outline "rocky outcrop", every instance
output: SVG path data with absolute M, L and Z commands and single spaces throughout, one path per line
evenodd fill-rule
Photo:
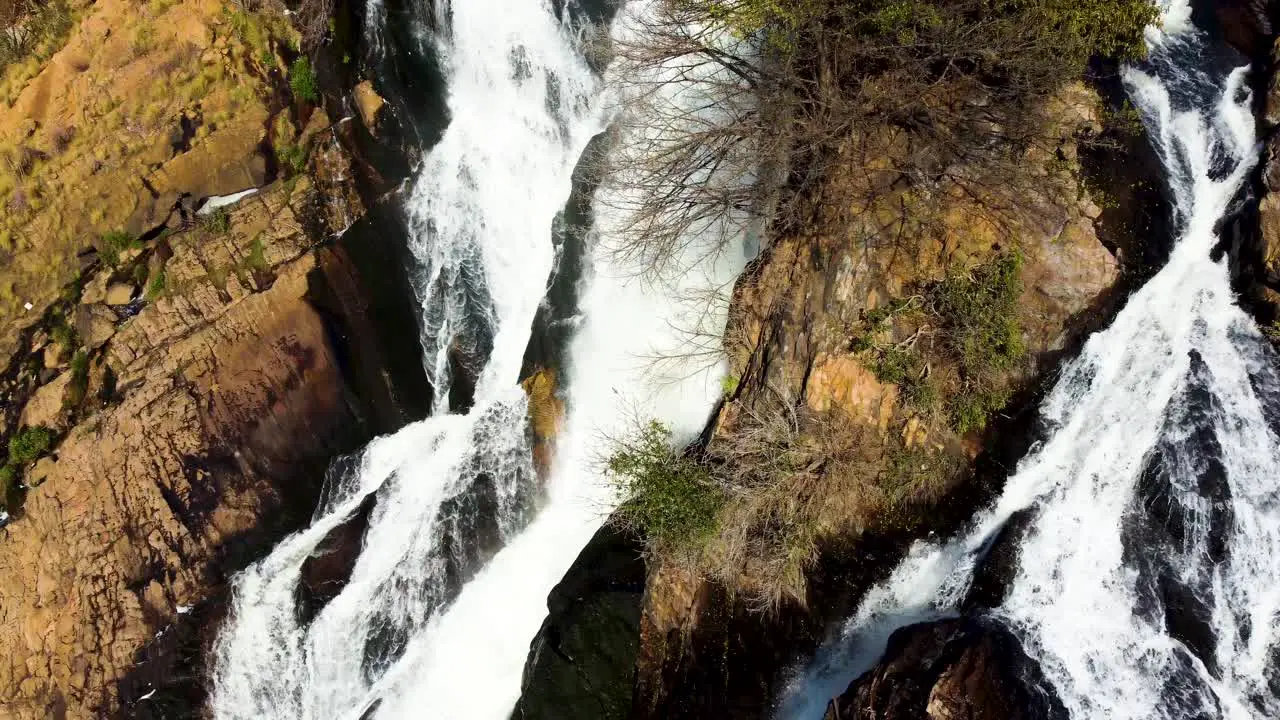
M 810 230 L 778 238 L 748 272 L 736 290 L 726 342 L 737 387 L 715 422 L 715 433 L 733 433 L 740 409 L 774 396 L 792 399 L 816 414 L 834 411 L 878 436 L 968 468 L 986 445 L 981 431 L 959 431 L 904 399 L 902 388 L 874 366 L 853 339 L 872 310 L 911 302 L 932 285 L 1016 248 L 1022 257 L 1020 290 L 1015 313 L 1026 355 L 1003 372 L 1001 383 L 1015 400 L 1034 392 L 1034 379 L 1054 366 L 1062 352 L 1106 317 L 1120 269 L 1099 238 L 1097 222 L 1102 210 L 1073 170 L 1079 138 L 1097 134 L 1101 125 L 1098 99 L 1082 85 L 1074 85 L 1055 98 L 1045 112 L 1056 147 L 1035 149 L 1024 159 L 1028 168 L 1046 168 L 1019 198 L 1020 208 L 996 223 L 990 212 L 1002 202 L 942 184 L 923 198 L 895 193 L 887 159 L 835 180 L 822 193 L 820 219 Z M 946 482 L 862 517 L 848 511 L 867 504 L 832 496 L 835 492 L 876 493 L 875 487 L 833 481 L 821 497 L 830 511 L 818 523 L 831 530 L 806 581 L 809 604 L 785 603 L 771 614 L 759 614 L 740 590 L 667 564 L 651 564 L 644 604 L 634 713 L 636 718 L 760 717 L 778 692 L 782 668 L 813 651 L 827 623 L 851 610 L 860 593 L 893 565 L 912 538 L 924 532 L 947 532 L 995 489 L 969 471 L 938 478 Z M 850 158 L 892 158 L 911 151 L 896 137 L 866 133 L 851 141 Z M 915 347 L 931 330 L 926 324 L 903 325 L 890 312 L 881 336 L 897 347 Z M 924 352 L 923 370 L 945 398 L 953 389 L 955 369 L 946 356 Z M 861 241 L 884 235 L 886 226 L 908 240 L 898 243 Z M 914 202 L 929 216 L 922 220 L 898 210 Z M 1056 164 L 1035 152 L 1053 153 Z
M 636 539 L 607 526 L 595 536 L 548 598 L 548 616 L 531 645 L 522 683 L 522 695 L 512 715 L 513 720 L 622 720 L 630 716 L 635 660 L 638 645 L 641 599 L 645 581 L 645 567 L 641 555 L 643 547 Z
M 348 262 L 316 246 L 337 229 L 330 222 L 363 214 L 354 195 L 319 194 L 315 186 L 337 181 L 317 167 L 318 181 L 305 176 L 274 185 L 231 208 L 225 227 L 208 222 L 152 242 L 141 260 L 151 273 L 147 301 L 138 306 L 83 305 L 95 324 L 82 333 L 90 359 L 85 381 L 68 379 L 76 370 L 66 370 L 27 401 L 23 421 L 51 426 L 74 422 L 40 467 L 40 486 L 31 481 L 21 508 L 0 534 L 0 659 L 0 715 L 15 718 L 97 718 L 124 706 L 141 717 L 158 686 L 188 675 L 174 670 L 192 659 L 153 652 L 171 636 L 191 635 L 192 607 L 207 609 L 222 595 L 228 574 L 309 517 L 330 457 L 354 449 L 370 432 L 371 407 L 361 402 L 360 381 L 349 376 L 350 355 L 360 350 L 339 293 L 324 313 L 311 299 L 315 288 L 360 281 Z M 323 116 L 317 116 L 317 154 L 341 155 L 323 139 Z M 66 401 L 68 382 L 86 382 L 81 404 Z M 339 214 L 334 199 L 346 198 Z
M 823 720 L 1066 720 L 1067 714 L 1044 682 L 1035 663 L 1026 656 L 1014 635 L 999 627 L 968 620 L 949 620 L 906 627 L 892 634 L 881 662 L 851 684 L 846 692 L 832 701 Z

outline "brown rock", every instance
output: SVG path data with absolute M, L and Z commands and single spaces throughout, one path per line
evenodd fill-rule
M 53 460 L 38 467 L 45 482 L 27 494 L 22 518 L 5 527 L 0 564 L 0 690 L 0 717 L 16 720 L 45 720 L 54 704 L 65 703 L 65 718 L 111 717 L 124 692 L 130 703 L 172 677 L 171 665 L 131 682 L 140 652 L 174 616 L 174 605 L 195 605 L 226 580 L 224 559 L 293 528 L 310 513 L 327 459 L 343 448 L 354 428 L 360 427 L 324 318 L 306 300 L 315 259 L 294 208 L 305 204 L 309 185 L 303 178 L 291 192 L 281 184 L 233 209 L 232 232 L 212 239 L 199 232 L 171 236 L 170 292 L 117 329 L 113 312 L 103 305 L 80 306 L 80 333 L 87 347 L 99 347 L 118 377 L 116 401 L 69 430 Z M 218 263 L 256 288 L 234 295 L 214 288 L 207 274 Z M 243 265 L 258 243 L 268 265 L 259 272 Z M 48 417 L 59 396 L 53 384 L 39 392 Z M 105 366 L 97 362 L 90 375 L 105 374 Z M 270 276 L 270 282 L 250 281 L 249 275 Z
M 81 303 L 89 305 L 102 303 L 106 300 L 108 287 L 110 278 L 110 273 L 106 272 L 99 272 L 85 285 L 81 295 Z
M 63 416 L 63 409 L 68 387 L 72 378 L 72 372 L 64 372 L 51 382 L 36 391 L 23 409 L 21 420 L 22 426 L 27 427 L 42 425 L 58 431 L 65 429 L 65 420 Z
M 55 468 L 56 462 L 52 457 L 47 456 L 39 459 L 27 474 L 24 481 L 27 486 L 33 488 L 42 485 Z
M 1066 714 L 1060 703 L 1039 688 L 1045 686 L 1036 666 L 1023 652 L 1014 636 L 1000 628 L 990 628 L 967 620 L 951 620 L 906 627 L 892 634 L 881 662 L 851 684 L 846 692 L 830 703 L 824 720 L 1065 720 Z
M 69 349 L 60 343 L 54 342 L 45 347 L 42 356 L 45 369 L 55 369 L 64 365 L 69 360 Z
M 556 373 L 549 369 L 540 369 L 521 383 L 529 399 L 528 414 L 534 438 L 533 454 L 535 467 L 540 478 L 545 481 L 549 475 L 554 457 L 555 442 L 562 428 L 565 414 L 565 404 L 558 394 Z
M 365 80 L 354 87 L 354 98 L 357 108 L 366 127 L 372 131 L 376 131 L 381 112 L 385 104 L 385 100 L 375 91 L 371 81 Z
M 111 285 L 106 291 L 104 299 L 106 305 L 111 306 L 119 306 L 128 305 L 133 299 L 137 291 L 135 287 L 131 285 L 122 283 L 117 283 Z
M 84 347 L 90 350 L 96 350 L 106 343 L 115 333 L 118 319 L 114 312 L 102 305 L 83 306 L 77 309 L 75 321 L 76 329 L 79 338 Z

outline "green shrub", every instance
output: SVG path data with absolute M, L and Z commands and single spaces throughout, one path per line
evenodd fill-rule
M 672 449 L 670 430 L 659 422 L 651 422 L 636 436 L 619 443 L 607 460 L 607 468 L 623 501 L 616 516 L 623 524 L 643 532 L 657 547 L 671 549 L 697 548 L 716 531 L 718 514 L 727 499 L 707 469 L 698 462 Z
M 1016 251 L 1003 253 L 966 274 L 953 274 L 933 289 L 931 297 L 933 307 L 946 329 L 949 343 L 958 353 L 963 373 L 969 375 L 980 375 L 992 370 L 1004 370 L 1012 367 L 1025 354 L 1018 314 L 1018 302 L 1022 291 L 1021 276 L 1022 256 Z
M 7 463 L 0 467 L 0 510 L 4 509 L 6 505 L 6 499 L 9 493 L 17 481 L 19 472 L 17 467 L 11 463 Z
M 201 224 L 203 229 L 210 234 L 219 235 L 224 235 L 229 233 L 231 225 L 230 214 L 226 208 L 219 208 L 202 217 Z
M 250 249 L 250 253 L 244 264 L 253 271 L 263 272 L 269 270 L 270 266 L 265 257 L 265 248 L 260 238 L 255 238 L 252 243 Z
M 948 402 L 948 410 L 953 427 L 962 434 L 983 428 L 990 414 L 1001 408 L 1009 400 L 1003 373 L 1015 368 L 1025 354 L 1018 305 L 1022 290 L 1021 276 L 1022 256 L 1016 251 L 1002 253 L 966 274 L 953 274 L 930 291 L 931 307 L 943 329 L 946 344 L 958 362 L 961 386 Z
M 97 245 L 98 253 L 105 263 L 113 268 L 118 266 L 121 260 L 121 254 L 129 249 L 138 247 L 138 242 L 134 237 L 122 230 L 113 230 L 102 235 Z
M 49 449 L 55 436 L 53 431 L 43 426 L 35 426 L 22 429 L 10 437 L 9 445 L 9 462 L 18 465 L 25 465 L 37 459 L 46 453 Z
M 308 160 L 308 153 L 306 147 L 300 144 L 284 144 L 276 146 L 276 155 L 280 165 L 284 169 L 286 178 L 292 178 L 305 172 Z
M 307 57 L 303 56 L 293 62 L 290 68 L 289 75 L 290 86 L 295 97 L 310 103 L 316 103 L 320 97 L 318 81 L 310 62 Z
M 62 347 L 68 349 L 76 347 L 78 343 L 77 333 L 73 327 L 63 318 L 58 318 L 51 329 L 50 334 L 53 341 Z
M 0 17 L 0 26 L 7 26 L 6 30 L 0 33 L 0 72 L 9 65 L 35 55 L 42 58 L 47 57 L 64 44 L 74 25 L 74 17 L 65 0 L 54 0 L 50 3 L 39 0 L 17 0 L 9 4 L 13 13 L 21 19 L 22 31 L 16 30 L 17 25 L 9 25 L 13 20 L 7 17 Z
M 83 401 L 87 392 L 89 381 L 89 358 L 87 353 L 82 350 L 76 353 L 72 359 L 70 367 L 71 377 L 63 403 L 64 409 L 72 409 L 78 407 Z
M 167 286 L 167 280 L 165 270 L 158 270 L 152 277 L 146 288 L 145 297 L 146 301 L 154 301 L 164 294 Z

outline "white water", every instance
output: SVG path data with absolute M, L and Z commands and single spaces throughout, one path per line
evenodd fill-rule
M 216 644 L 212 708 L 216 718 L 365 718 L 453 718 L 505 720 L 516 700 L 528 644 L 544 618 L 546 596 L 602 522 L 614 501 L 594 462 L 604 436 L 625 431 L 635 415 L 666 421 L 680 438 L 699 430 L 719 391 L 720 368 L 666 366 L 657 374 L 646 358 L 680 344 L 689 309 L 672 299 L 724 285 L 741 269 L 742 257 L 719 256 L 655 287 L 638 279 L 636 269 L 614 266 L 608 230 L 618 219 L 601 216 L 580 300 L 580 325 L 570 347 L 566 383 L 568 414 L 548 487 L 539 509 L 526 426 L 526 399 L 517 382 L 532 323 L 554 262 L 553 222 L 569 195 L 572 168 L 612 108 L 576 50 L 577 39 L 540 0 L 469 0 L 452 4 L 449 37 L 439 40 L 449 85 L 450 126 L 425 160 L 409 206 L 424 322 L 424 361 L 438 394 L 434 416 L 369 444 L 353 470 L 334 469 L 328 494 L 310 528 L 285 540 L 266 558 L 236 577 L 231 618 Z M 308 625 L 298 622 L 295 596 L 303 563 L 330 531 L 345 522 L 370 495 L 377 498 L 349 584 Z M 451 350 L 482 361 L 473 408 L 466 414 L 446 414 Z M 466 560 L 478 556 L 476 529 L 495 531 L 503 547 L 455 596 L 448 589 L 466 580 Z M 723 308 L 714 309 L 712 325 L 723 327 Z
M 1031 509 L 1030 529 L 1020 543 L 1018 568 L 1006 599 L 989 615 L 1015 632 L 1073 718 L 1146 719 L 1230 718 L 1256 720 L 1280 717 L 1280 701 L 1273 687 L 1280 617 L 1280 445 L 1272 425 L 1280 390 L 1272 368 L 1276 360 L 1251 320 L 1235 305 L 1226 260 L 1211 260 L 1218 223 L 1250 172 L 1257 153 L 1243 67 L 1225 75 L 1202 67 L 1208 55 L 1183 3 L 1174 3 L 1164 30 L 1149 32 L 1153 58 L 1143 69 L 1127 69 L 1124 78 L 1166 166 L 1180 236 L 1166 266 L 1130 299 L 1109 328 L 1091 338 L 1042 406 L 1048 438 L 1020 462 L 995 506 L 981 514 L 967 533 L 942 545 L 918 543 L 888 580 L 872 589 L 848 623 L 789 688 L 779 716 L 799 720 L 820 719 L 829 700 L 878 660 L 892 631 L 913 623 L 954 615 L 989 544 L 1016 512 Z M 1165 585 L 1202 608 L 1194 614 L 1213 640 L 1199 645 L 1165 626 L 1170 601 L 1156 586 Z

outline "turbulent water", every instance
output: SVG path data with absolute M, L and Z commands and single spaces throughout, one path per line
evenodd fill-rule
M 1206 36 L 1190 24 L 1185 3 L 1174 3 L 1161 30 L 1149 30 L 1150 60 L 1123 73 L 1129 96 L 1138 106 L 1167 173 L 1179 236 L 1166 266 L 1130 299 L 1109 328 L 1090 338 L 1079 357 L 1068 365 L 1041 410 L 1048 429 L 1044 441 L 1020 462 L 995 506 L 976 518 L 969 533 L 944 544 L 918 544 L 887 581 L 874 588 L 840 633 L 791 687 L 781 718 L 820 719 L 828 701 L 879 659 L 891 631 L 912 623 L 954 615 L 992 541 L 1015 513 L 1031 513 L 1007 596 L 988 616 L 1015 632 L 1072 718 L 1189 720 L 1199 718 L 1258 719 L 1280 717 L 1280 440 L 1280 386 L 1274 354 L 1249 317 L 1234 304 L 1227 258 L 1215 255 L 1222 219 L 1230 212 L 1258 156 L 1245 68 L 1217 69 Z
M 684 438 L 700 428 L 719 391 L 719 366 L 678 365 L 655 370 L 647 357 L 678 347 L 687 313 L 707 310 L 682 306 L 679 297 L 699 297 L 731 280 L 743 262 L 728 255 L 699 254 L 700 262 L 658 286 L 641 280 L 610 246 L 611 209 L 620 203 L 597 197 L 597 227 L 591 234 L 577 321 L 564 375 L 568 410 L 550 479 L 540 489 L 532 466 L 525 395 L 518 383 L 526 348 L 554 266 L 574 169 L 588 143 L 620 109 L 583 57 L 584 15 L 542 0 L 467 0 L 429 9 L 422 27 L 441 28 L 432 40 L 447 81 L 449 127 L 423 160 L 408 206 L 425 364 L 436 393 L 433 416 L 373 442 L 356 459 L 335 464 L 313 523 L 235 578 L 231 615 L 216 644 L 212 711 L 217 718 L 432 718 L 505 719 L 515 702 L 528 645 L 546 613 L 546 596 L 602 522 L 614 502 L 594 457 L 604 437 L 624 431 L 635 416 L 657 417 Z M 329 535 L 373 502 L 360 554 L 346 587 L 312 618 L 299 611 L 298 595 L 303 565 Z M 475 376 L 474 394 L 449 390 L 465 376 Z M 387 18 L 379 0 L 370 0 L 369 18 Z M 723 307 L 711 317 L 723 329 Z

